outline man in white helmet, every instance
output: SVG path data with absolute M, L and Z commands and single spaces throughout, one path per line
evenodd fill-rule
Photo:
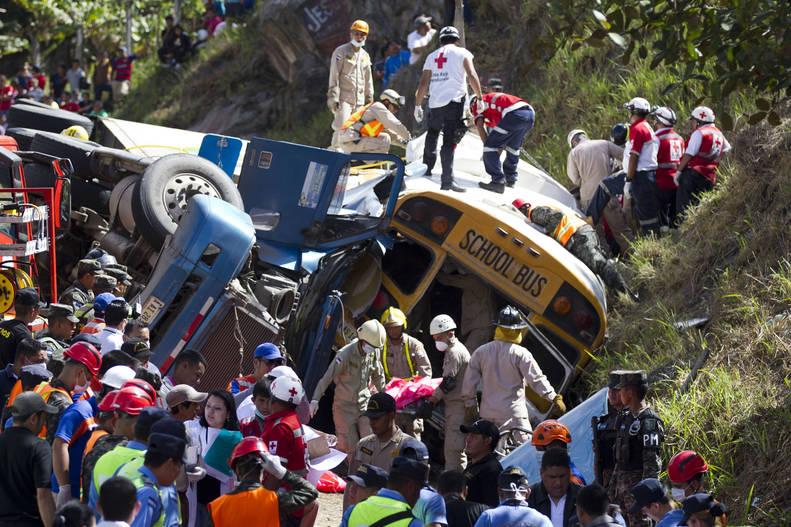
M 470 359 L 469 351 L 455 336 L 456 325 L 454 321 L 449 315 L 443 314 L 435 316 L 430 323 L 429 332 L 434 340 L 436 349 L 444 355 L 443 361 L 442 382 L 427 401 L 422 401 L 418 408 L 418 416 L 428 418 L 436 405 L 444 399 L 445 432 L 444 449 L 445 464 L 444 469 L 462 471 L 466 465 L 465 444 L 465 435 L 460 428 L 464 420 L 464 403 L 461 392 L 465 372 Z
M 301 423 L 296 410 L 304 395 L 303 387 L 299 380 L 287 375 L 283 375 L 274 379 L 270 386 L 270 413 L 264 420 L 264 428 L 261 435 L 271 454 L 279 457 L 282 465 L 288 470 L 294 472 L 303 477 L 307 476 L 306 450 L 307 448 Z M 274 490 L 270 485 L 270 490 Z
M 395 378 L 407 379 L 418 376 L 432 378 L 432 369 L 428 356 L 421 341 L 405 333 L 407 322 L 406 317 L 402 310 L 391 306 L 386 309 L 382 315 L 381 322 L 386 331 L 386 339 L 382 351 L 382 364 L 386 383 Z M 406 433 L 418 439 L 423 429 L 423 419 L 416 419 L 405 413 L 398 413 L 396 417 L 396 424 Z
M 380 101 L 367 104 L 355 112 L 344 122 L 339 133 L 340 149 L 344 152 L 388 153 L 392 141 L 396 140 L 405 146 L 409 139 L 409 133 L 405 126 L 397 119 L 396 115 L 404 101 L 404 97 L 399 95 L 394 89 L 385 89 L 380 96 Z
M 677 180 L 678 188 L 677 193 L 676 212 L 679 216 L 685 211 L 687 207 L 698 203 L 700 193 L 711 190 L 716 182 L 717 168 L 723 154 L 732 148 L 720 130 L 714 126 L 715 116 L 713 111 L 709 107 L 701 106 L 694 109 L 689 119 L 695 121 L 696 127 L 690 137 L 686 146 L 686 150 L 678 168 Z
M 327 104 L 334 117 L 332 125 L 333 133 L 331 148 L 336 149 L 340 146 L 339 131 L 351 114 L 357 111 L 369 102 L 373 101 L 374 91 L 370 56 L 363 48 L 369 32 L 369 25 L 363 20 L 355 20 L 350 29 L 350 41 L 340 46 L 333 51 L 330 65 L 330 71 L 327 95 Z
M 657 156 L 658 167 L 656 171 L 656 197 L 660 220 L 663 229 L 675 226 L 676 222 L 676 200 L 677 186 L 676 182 L 678 169 L 685 147 L 685 141 L 673 128 L 676 122 L 676 114 L 670 107 L 662 107 L 654 107 L 651 114 L 654 118 L 656 129 L 656 135 L 659 140 L 659 148 Z
M 368 320 L 357 329 L 358 338 L 339 350 L 323 377 L 319 380 L 310 403 L 311 418 L 319 408 L 319 401 L 331 382 L 335 382 L 335 390 L 333 406 L 333 418 L 338 439 L 338 449 L 348 453 L 353 449 L 361 437 L 372 434 L 367 418 L 360 415 L 365 411 L 370 395 L 369 385 L 371 381 L 379 392 L 384 391 L 385 381 L 379 356 L 379 352 L 384 345 L 386 335 L 384 327 L 377 320 Z
M 628 140 L 624 150 L 623 167 L 626 172 L 626 187 L 623 194 L 628 194 L 630 187 L 634 199 L 636 212 L 643 235 L 651 233 L 658 236 L 660 232 L 660 226 L 654 191 L 655 187 L 655 172 L 658 166 L 657 157 L 659 142 L 653 130 L 646 120 L 647 115 L 651 112 L 649 101 L 641 97 L 635 97 L 623 106 L 630 112 L 630 123 Z

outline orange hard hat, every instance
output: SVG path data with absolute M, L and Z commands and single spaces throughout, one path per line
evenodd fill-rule
M 357 19 L 352 23 L 351 27 L 351 31 L 359 30 L 367 35 L 369 34 L 369 27 L 368 23 L 361 19 Z
M 553 419 L 543 421 L 537 426 L 532 435 L 532 445 L 537 446 L 546 446 L 557 439 L 567 444 L 572 442 L 572 438 L 569 429 L 562 423 Z

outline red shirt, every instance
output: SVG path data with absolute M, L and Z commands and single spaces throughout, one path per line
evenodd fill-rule
M 45 88 L 47 80 L 45 76 L 42 74 L 38 75 L 34 77 L 38 80 L 38 85 L 43 91 Z
M 257 437 L 261 437 L 263 430 L 263 421 L 256 416 L 254 416 L 247 418 L 243 419 L 240 423 L 240 430 L 243 436 L 246 437 L 253 436 Z
M 527 102 L 520 98 L 509 94 L 496 92 L 484 94 L 482 98 L 484 105 L 484 111 L 478 115 L 476 107 L 472 110 L 474 121 L 481 117 L 485 118 L 485 125 L 492 128 L 498 125 L 507 113 L 520 108 L 528 106 Z
M 294 410 L 286 409 L 267 416 L 264 422 L 264 429 L 261 437 L 265 442 L 271 454 L 278 456 L 283 464 L 288 470 L 297 472 L 304 476 L 307 469 L 307 461 L 306 457 L 307 451 L 301 424 Z
M 61 105 L 61 109 L 70 111 L 75 112 L 79 112 L 80 108 L 79 104 L 73 101 L 72 101 L 67 104 Z
M 8 111 L 12 104 L 15 94 L 14 89 L 12 85 L 6 85 L 0 89 L 0 95 L 10 97 L 6 100 L 0 100 L 0 111 Z
M 628 141 L 624 149 L 623 166 L 625 170 L 628 169 L 630 156 L 633 151 L 638 156 L 636 171 L 643 171 L 656 170 L 657 166 L 657 154 L 659 146 L 659 141 L 650 126 L 643 117 L 630 125 Z

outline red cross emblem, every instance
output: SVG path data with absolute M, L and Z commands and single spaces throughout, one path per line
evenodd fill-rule
M 721 144 L 720 138 L 718 137 L 717 136 L 714 143 L 715 145 L 718 149 Z
M 438 69 L 443 69 L 443 67 L 444 63 L 448 61 L 448 59 L 444 57 L 442 51 L 438 56 L 438 57 L 434 59 Z
M 289 392 L 293 398 L 294 397 L 297 395 L 297 391 L 293 386 L 289 391 Z

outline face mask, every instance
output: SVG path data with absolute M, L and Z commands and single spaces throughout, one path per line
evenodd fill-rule
M 374 353 L 375 352 L 377 348 L 374 347 L 369 344 L 365 343 L 363 343 L 362 347 L 364 354 Z
M 263 414 L 257 410 L 255 412 L 256 417 L 261 418 L 259 419 L 264 420 L 267 416 Z
M 85 384 L 76 386 L 74 387 L 73 392 L 75 394 L 83 394 L 90 386 L 90 380 L 88 380 Z
M 367 39 L 363 39 L 362 41 L 358 42 L 357 40 L 353 39 L 352 38 L 351 43 L 352 45 L 357 48 L 360 48 L 364 46 Z
M 682 502 L 686 499 L 685 490 L 686 489 L 681 488 L 677 488 L 673 487 L 675 488 L 671 488 L 671 496 L 674 501 L 678 502 Z
M 443 341 L 438 340 L 436 341 L 435 342 L 435 346 L 438 351 L 442 352 L 446 351 L 449 347 L 447 343 Z

